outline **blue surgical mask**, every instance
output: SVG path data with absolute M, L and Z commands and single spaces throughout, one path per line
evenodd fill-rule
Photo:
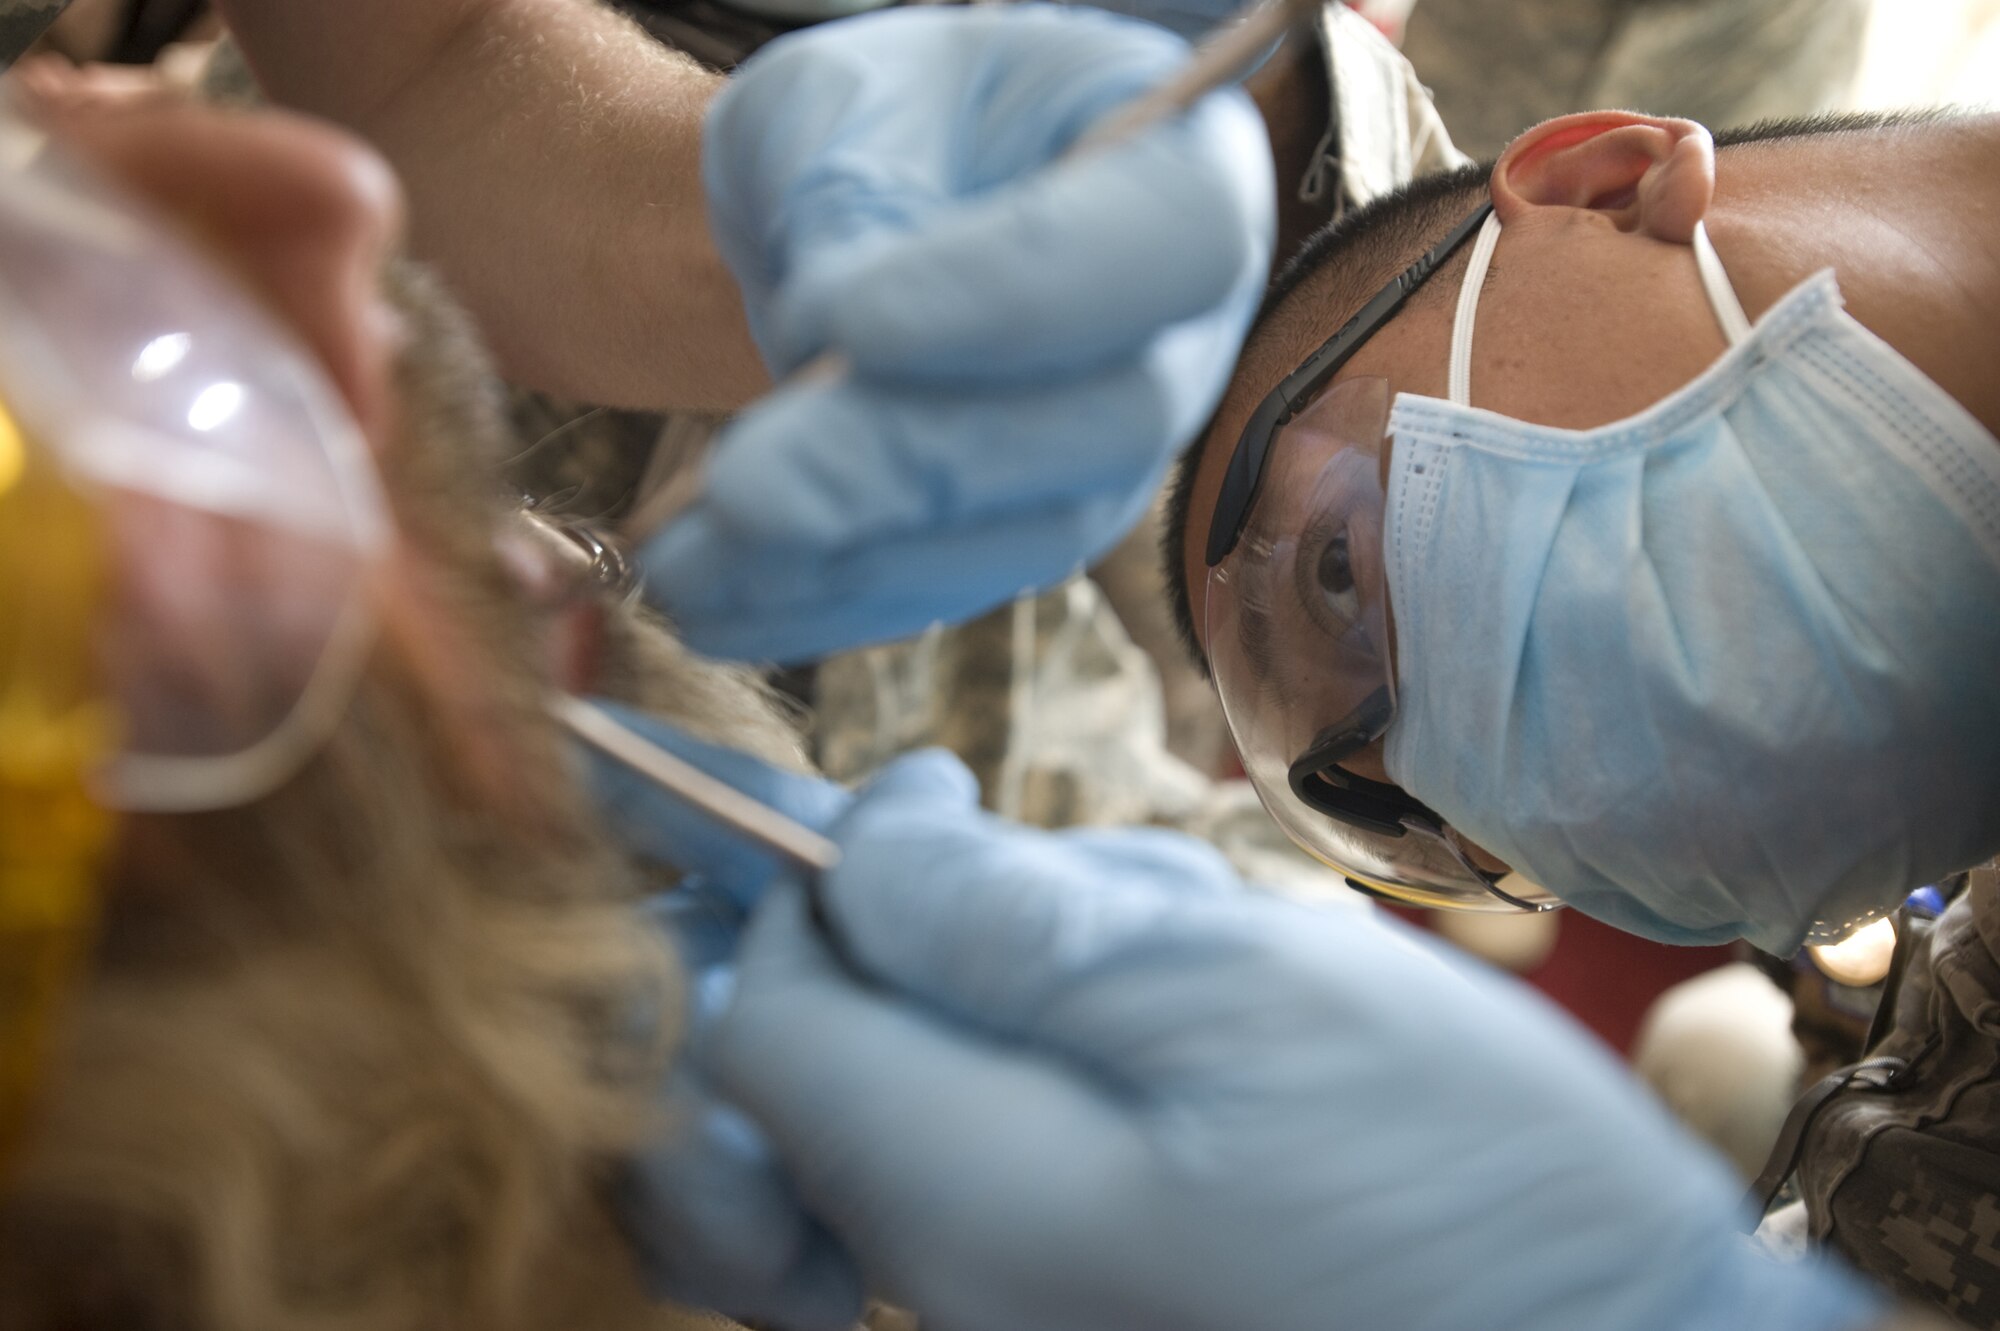
M 1671 942 L 1712 943 L 1740 936 L 1779 956 L 1889 910 L 1912 888 L 2000 852 L 2000 441 L 1915 366 L 1845 313 L 1832 272 L 1808 278 L 1750 328 L 1703 230 L 1694 248 L 1730 350 L 1694 382 L 1632 419 L 1581 432 L 1533 425 L 1469 406 L 1472 318 L 1498 221 L 1474 250 L 1454 332 L 1451 401 L 1401 396 L 1393 413 L 1386 558 L 1398 643 L 1399 713 L 1385 755 L 1392 777 L 1466 835 L 1581 910 L 1636 933 Z

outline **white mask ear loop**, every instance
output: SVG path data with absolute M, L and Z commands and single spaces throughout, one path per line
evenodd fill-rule
M 1453 327 L 1448 376 L 1448 398 L 1455 405 L 1469 406 L 1470 366 L 1476 310 L 1483 285 L 1501 230 L 1501 223 L 1496 213 L 1489 213 L 1475 242 L 1459 292 Z
M 1724 267 L 1710 240 L 1704 223 L 1698 220 L 1694 228 L 1692 242 L 1702 283 L 1718 323 L 1731 347 L 1739 345 L 1750 336 L 1751 325 L 1737 297 Z
M 1448 375 L 1448 399 L 1456 405 L 1470 406 L 1470 375 L 1472 347 L 1478 301 L 1502 227 L 1497 214 L 1489 214 L 1476 240 L 1459 292 L 1453 326 Z M 1751 326 L 1703 223 L 1698 220 L 1691 241 L 1704 290 L 1720 327 L 1731 347 L 1740 344 L 1750 336 Z

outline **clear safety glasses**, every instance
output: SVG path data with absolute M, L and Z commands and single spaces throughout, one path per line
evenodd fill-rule
M 92 785 L 102 803 L 130 811 L 185 811 L 243 804 L 279 785 L 322 743 L 345 709 L 373 636 L 373 570 L 387 544 L 388 521 L 368 445 L 314 359 L 251 298 L 137 204 L 107 187 L 16 114 L 0 110 L 0 401 L 9 426 L 49 453 L 96 510 L 107 553 L 108 598 L 94 653 L 123 737 Z
M 1390 726 L 1396 706 L 1384 557 L 1384 461 L 1392 395 L 1384 378 L 1354 378 L 1326 387 L 1366 339 L 1482 224 L 1491 207 L 1482 207 L 1388 286 L 1261 403 L 1242 435 L 1223 482 L 1207 545 L 1206 648 L 1215 684 L 1247 774 L 1270 812 L 1293 840 L 1367 890 L 1420 906 L 1493 911 L 1548 909 L 1557 902 L 1537 889 L 1517 895 L 1499 888 L 1500 876 L 1479 868 L 1439 816 L 1398 787 L 1357 770 Z

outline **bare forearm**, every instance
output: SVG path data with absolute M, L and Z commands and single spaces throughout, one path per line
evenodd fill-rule
M 707 232 L 699 169 L 701 119 L 720 80 L 587 0 L 225 0 L 227 14 L 260 80 L 274 99 L 349 125 L 376 144 L 399 169 L 411 197 L 413 250 L 437 264 L 481 320 L 507 372 L 523 382 L 587 400 L 630 406 L 731 407 L 756 394 L 766 383 L 735 290 Z

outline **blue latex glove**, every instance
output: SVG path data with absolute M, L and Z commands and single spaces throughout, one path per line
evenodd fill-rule
M 844 1247 L 809 1214 L 759 1128 L 715 1093 L 707 1067 L 716 1015 L 731 999 L 736 981 L 733 959 L 742 922 L 773 883 L 793 881 L 782 861 L 737 839 L 698 811 L 592 749 L 584 751 L 597 801 L 612 831 L 631 852 L 678 866 L 689 875 L 681 886 L 649 903 L 646 913 L 672 937 L 690 973 L 691 1005 L 688 1037 L 660 1092 L 668 1130 L 621 1174 L 616 1191 L 620 1214 L 650 1287 L 659 1296 L 789 1328 L 847 1328 L 861 1312 L 863 1280 Z M 655 743 L 791 817 L 838 837 L 856 797 L 824 780 L 777 770 L 737 750 L 708 744 L 644 713 L 599 700 L 610 714 Z M 1158 833 L 1073 834 L 1071 852 L 1094 860 L 1106 875 L 1152 873 L 1195 890 L 1225 891 L 1234 879 L 1218 856 L 1196 843 Z M 961 765 L 943 755 L 924 755 L 896 767 L 893 786 L 932 781 L 971 800 L 971 780 Z M 874 798 L 872 786 L 859 797 L 863 804 Z
M 615 1186 L 619 1212 L 651 1291 L 663 1298 L 791 1327 L 846 1327 L 863 1306 L 861 1278 L 843 1248 L 807 1214 L 761 1133 L 750 1121 L 716 1096 L 702 1066 L 715 1015 L 726 1005 L 734 984 L 733 958 L 741 927 L 767 886 L 783 872 L 783 861 L 734 837 L 712 820 L 595 750 L 582 750 L 600 810 L 614 834 L 630 852 L 676 866 L 687 874 L 679 887 L 648 902 L 644 912 L 674 943 L 689 974 L 690 1002 L 686 1039 L 659 1093 L 665 1126 L 661 1137 L 622 1171 Z M 749 755 L 698 740 L 644 713 L 599 700 L 613 716 L 651 741 L 810 827 L 827 828 L 850 806 L 853 796 L 827 781 L 774 769 Z
M 1145 20 L 1162 26 L 1191 42 L 1198 41 L 1219 25 L 1243 12 L 1248 6 L 1249 0 L 1059 0 L 1066 4 L 1088 4 L 1092 7 Z
M 1587 1038 L 1523 987 L 1445 957 L 1390 920 L 1360 921 L 1242 892 L 1211 852 L 1163 834 L 1036 833 L 978 813 L 965 774 L 927 757 L 895 766 L 837 825 L 845 860 L 825 881 L 832 913 L 879 988 L 858 985 L 832 962 L 792 885 L 768 893 L 745 938 L 733 1001 L 704 1053 L 728 1094 L 766 1128 L 808 1202 L 882 1292 L 952 1331 L 1399 1328 L 1433 1331 L 1778 1331 L 1858 1328 L 1885 1311 L 1876 1296 L 1837 1268 L 1779 1265 L 1732 1231 L 1741 1187 Z
M 855 369 L 842 381 L 788 385 L 742 415 L 717 441 L 702 497 L 643 552 L 650 591 L 699 651 L 741 659 L 800 660 L 972 614 L 1063 577 L 1110 548 L 1142 514 L 1173 453 L 1201 428 L 1222 390 L 1269 270 L 1275 196 L 1265 134 L 1248 98 L 1231 90 L 1123 144 L 1051 165 L 1083 130 L 1182 64 L 1188 48 L 1161 29 L 1092 11 L 1031 7 L 913 7 L 813 28 L 772 43 L 743 66 L 707 116 L 704 165 L 714 233 L 743 291 L 752 329 L 775 372 L 784 376 L 824 350 L 839 350 Z

